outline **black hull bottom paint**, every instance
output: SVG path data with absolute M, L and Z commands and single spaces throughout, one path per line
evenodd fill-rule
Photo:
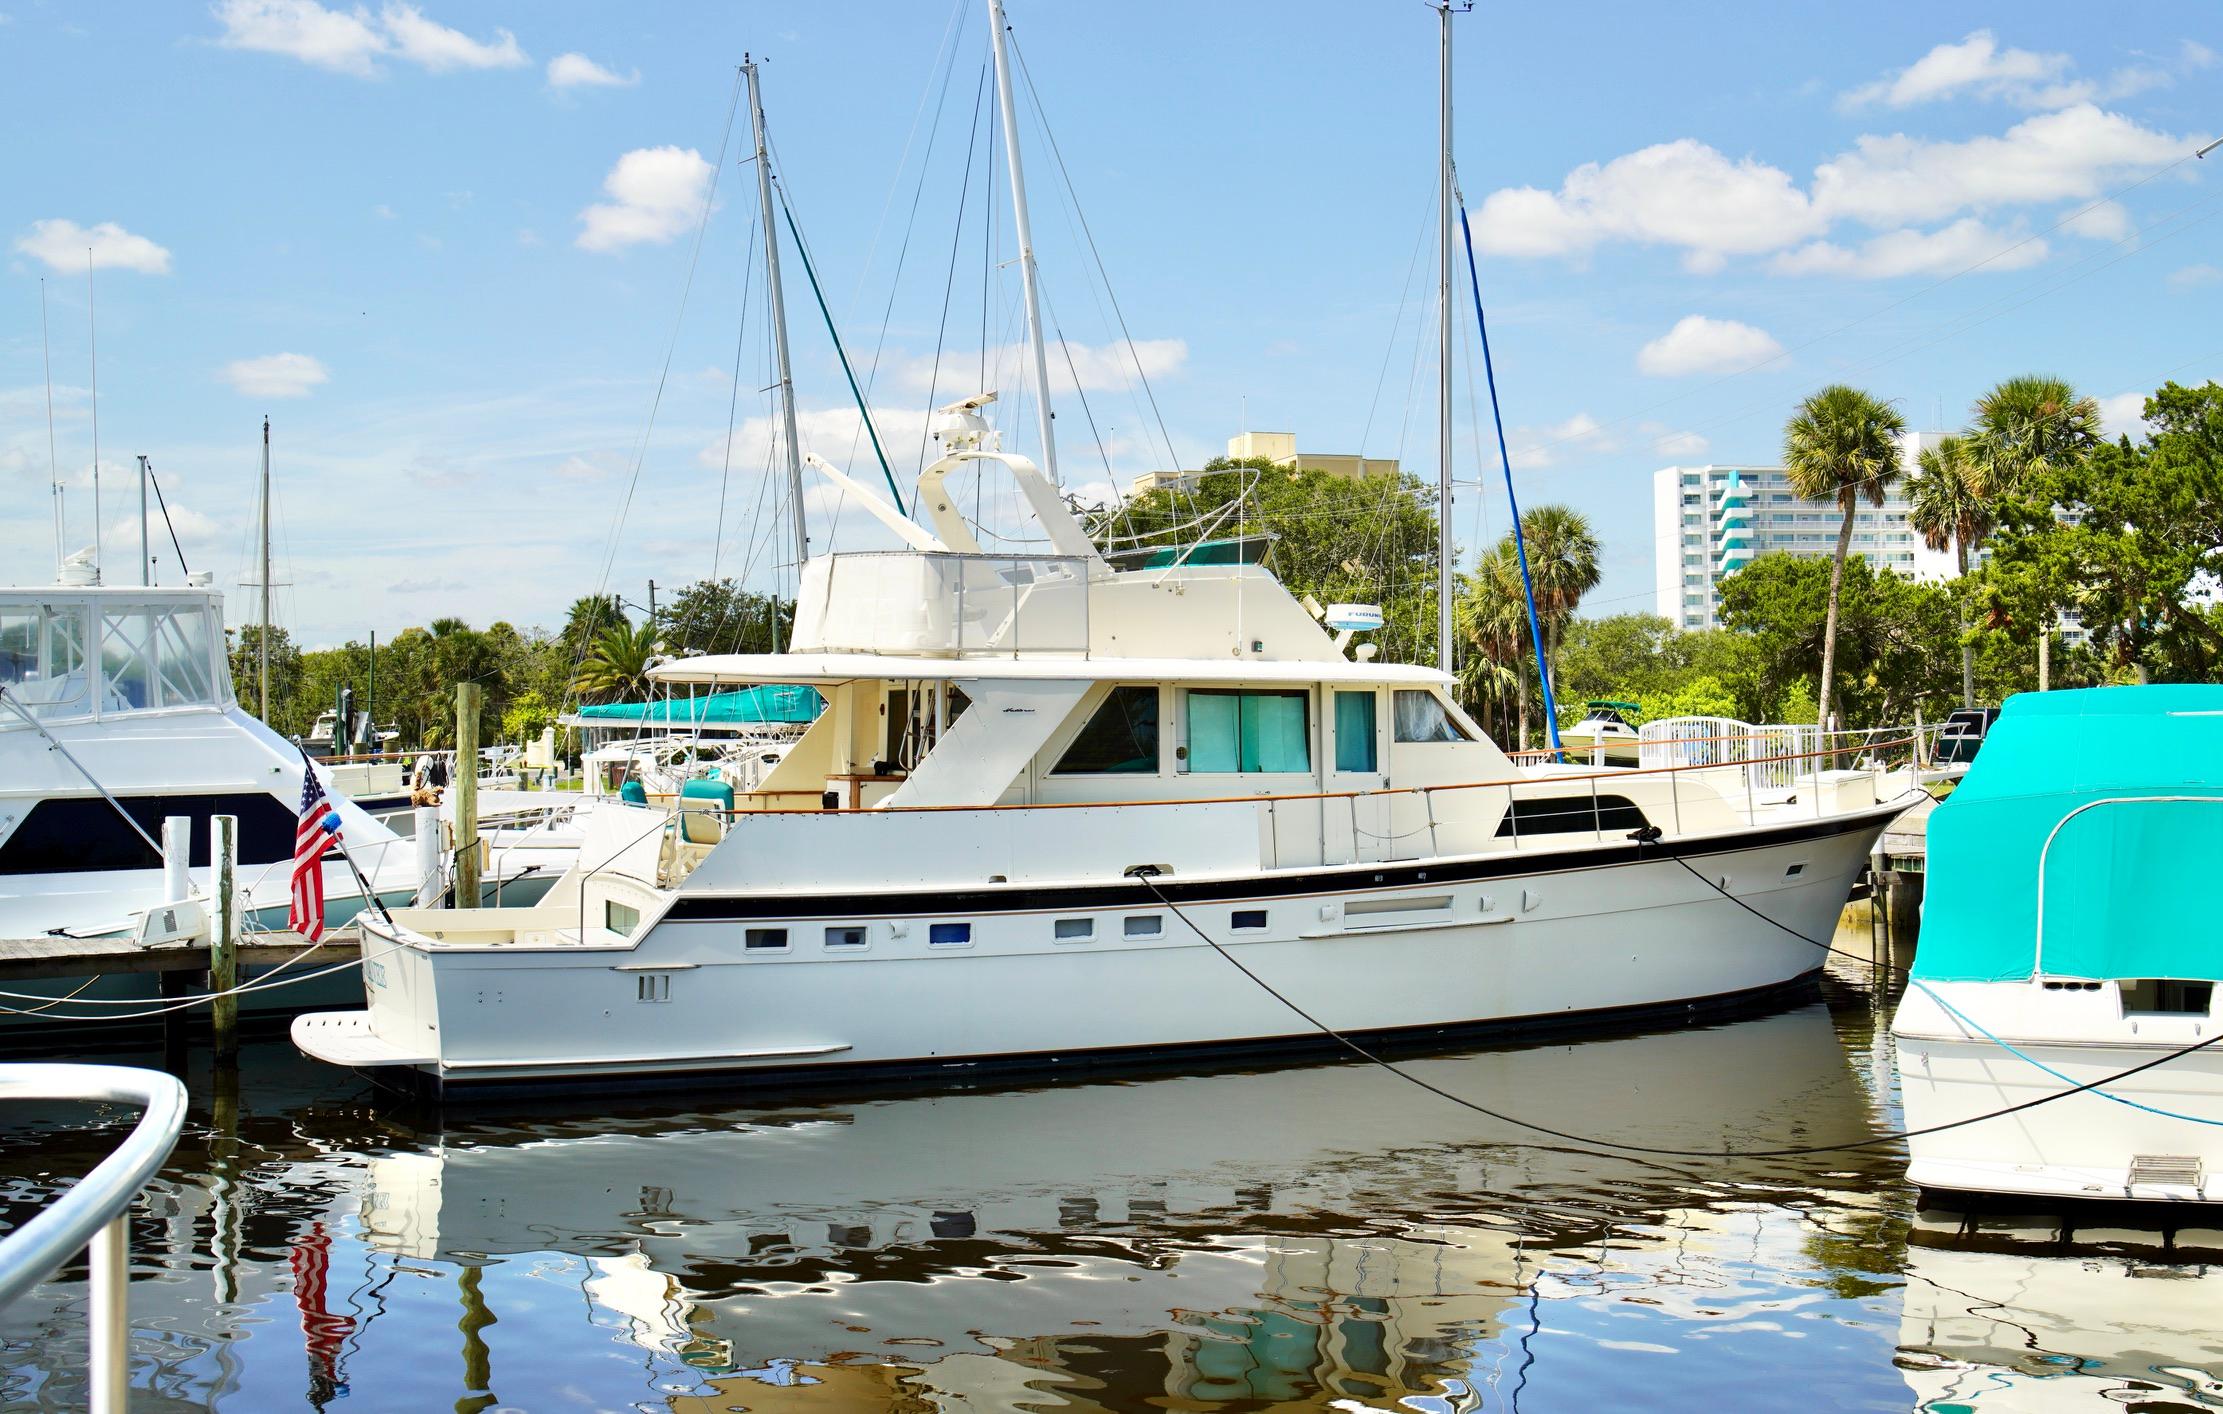
M 1288 1060 L 1351 1055 L 1334 1037 L 1310 1032 L 1240 1041 L 1005 1055 L 945 1062 L 828 1062 L 805 1066 L 736 1069 L 729 1067 L 588 1076 L 568 1074 L 543 1078 L 439 1079 L 411 1067 L 385 1067 L 362 1072 L 373 1082 L 404 1097 L 451 1106 L 561 1092 L 568 1094 L 718 1093 L 717 1098 L 778 1100 L 800 1091 L 818 1096 L 963 1089 L 1024 1079 L 1139 1076 L 1222 1068 L 1259 1060 Z M 1590 1038 L 1712 1023 L 1770 1012 L 1818 996 L 1819 966 L 1787 981 L 1725 994 L 1617 1008 L 1344 1033 L 1373 1052 L 1393 1058 L 1467 1049 L 1476 1042 L 1531 1042 L 1576 1037 Z

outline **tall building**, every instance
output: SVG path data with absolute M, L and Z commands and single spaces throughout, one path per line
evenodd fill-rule
M 1835 504 L 1803 501 L 1793 493 L 1782 467 L 1753 465 L 1709 465 L 1697 467 L 1669 466 L 1653 473 L 1657 613 L 1685 631 L 1718 627 L 1718 596 L 1721 580 L 1763 554 L 1782 553 L 1813 557 L 1832 556 L 1842 517 Z M 1907 523 L 1908 504 L 1902 482 L 1892 483 L 1880 508 L 1863 500 L 1856 514 L 1850 551 L 1875 567 L 1922 579 L 1952 578 L 1957 568 L 1951 550 L 1931 551 Z M 1909 433 L 1902 440 L 1902 470 L 1913 472 L 1919 452 L 1945 434 Z
M 1371 458 L 1356 454 L 1319 453 L 1299 451 L 1293 432 L 1244 432 L 1228 439 L 1226 457 L 1234 460 L 1263 459 L 1293 471 L 1317 470 L 1340 478 L 1357 480 L 1373 477 L 1396 478 L 1401 472 L 1399 460 L 1392 458 Z M 1129 496 L 1139 496 L 1152 490 L 1170 487 L 1194 487 L 1202 471 L 1151 471 L 1136 478 L 1129 486 Z

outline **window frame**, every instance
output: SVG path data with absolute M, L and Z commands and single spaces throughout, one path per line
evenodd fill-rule
M 1152 683 L 1116 683 L 1098 700 L 1078 729 L 1061 744 L 1056 759 L 1046 774 L 1052 778 L 1142 777 L 1163 775 L 1165 754 L 1165 707 L 1163 685 Z M 1068 767 L 1066 763 L 1100 718 L 1122 694 L 1150 693 L 1153 749 L 1148 769 L 1076 769 Z
M 1180 738 L 1180 770 L 1183 775 L 1238 776 L 1318 777 L 1318 748 L 1323 744 L 1314 707 L 1316 694 L 1314 686 L 1297 687 L 1243 687 L 1187 688 L 1182 691 L 1179 716 Z M 1242 764 L 1242 724 L 1245 704 L 1252 699 L 1295 698 L 1302 710 L 1301 739 L 1305 761 L 1295 769 L 1245 769 Z M 1231 769 L 1199 769 L 1196 764 L 1196 741 L 1194 731 L 1194 705 L 1199 696 L 1207 699 L 1230 698 L 1235 700 L 1235 766 Z

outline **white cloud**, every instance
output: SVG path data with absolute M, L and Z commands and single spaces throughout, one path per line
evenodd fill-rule
M 426 18 L 416 6 L 404 3 L 386 4 L 380 15 L 393 53 L 434 73 L 464 69 L 520 68 L 531 63 L 510 31 L 496 28 L 494 42 L 482 42 Z
M 389 204 L 381 203 L 373 207 L 373 214 L 381 220 L 395 220 L 397 214 Z
M 148 274 L 168 274 L 172 253 L 148 238 L 131 233 L 112 221 L 85 228 L 67 219 L 34 220 L 31 233 L 15 241 L 15 250 L 39 260 L 55 271 L 76 274 L 86 270 L 89 253 L 92 268 L 121 268 Z
M 219 0 L 213 11 L 224 30 L 216 42 L 225 47 L 283 55 L 317 67 L 363 77 L 377 75 L 381 58 L 399 58 L 432 72 L 521 67 L 531 62 L 509 30 L 496 29 L 493 41 L 481 41 L 427 18 L 416 5 L 388 3 L 375 18 L 361 5 L 348 12 L 327 8 L 313 0 Z
M 2223 280 L 2223 267 L 2205 263 L 2197 263 L 2174 270 L 2166 279 L 2172 288 L 2187 289 L 2216 283 Z
M 1879 229 L 1944 218 L 1960 210 L 2093 197 L 2114 177 L 2151 168 L 2182 155 L 2190 144 L 2087 103 L 2028 118 L 2001 135 L 1937 143 L 1901 135 L 1859 137 L 1852 150 L 1816 167 L 1813 189 L 1814 206 L 1828 217 L 1847 216 Z
M 2127 435 L 2137 438 L 2149 431 L 2142 417 L 2143 410 L 2148 394 L 2141 392 L 2126 392 L 2098 400 L 2103 425 L 2109 437 Z
M 1125 341 L 1093 345 L 1074 342 L 1052 342 L 1045 348 L 1054 390 L 1063 390 L 1077 380 L 1083 391 L 1122 390 L 1135 386 L 1138 363 L 1143 377 L 1158 380 L 1176 373 L 1185 363 L 1188 350 L 1183 338 L 1135 340 L 1131 354 Z M 929 356 L 907 356 L 882 363 L 886 374 L 902 389 L 923 394 L 934 386 L 951 401 L 979 390 L 960 386 L 967 370 L 982 366 L 978 350 L 942 353 L 940 379 L 934 378 L 935 360 Z M 1007 344 L 988 349 L 985 365 L 990 369 L 1032 369 L 1032 355 L 1023 345 Z
M 1570 172 L 1556 193 L 1528 187 L 1492 192 L 1475 216 L 1476 239 L 1483 248 L 1498 254 L 1533 256 L 1580 253 L 1607 239 L 1681 247 L 1695 265 L 1718 267 L 1722 256 L 1775 250 L 1822 229 L 1809 200 L 1785 171 L 1750 159 L 1735 162 L 1705 144 L 1687 138 L 1648 147 L 1603 164 L 1588 163 Z
M 1822 240 L 1776 256 L 1769 268 L 1780 274 L 1820 274 L 1882 279 L 1909 275 L 1956 273 L 1978 265 L 1989 273 L 2025 268 L 2043 261 L 2050 251 L 2044 239 L 2024 239 L 2020 232 L 1997 231 L 1971 216 L 1934 231 L 1903 229 L 1873 237 L 1853 248 Z
M 329 375 L 324 365 L 315 357 L 294 353 L 280 353 L 231 362 L 224 367 L 220 376 L 243 395 L 265 398 L 291 398 L 307 396 L 314 388 L 328 381 Z
M 1999 98 L 2027 106 L 2058 106 L 2085 93 L 2060 82 L 2073 64 L 2069 56 L 2000 47 L 1990 30 L 1978 30 L 1956 43 L 1939 44 L 1907 68 L 1844 94 L 1842 102 L 1849 108 L 1877 104 L 1898 109 L 1956 96 Z
M 551 60 L 546 67 L 547 83 L 554 88 L 630 86 L 639 83 L 638 69 L 627 75 L 622 75 L 595 62 L 583 54 L 576 52 L 566 52 Z
M 619 458 L 606 454 L 574 454 L 568 456 L 552 470 L 551 475 L 564 480 L 582 481 L 603 479 L 619 469 Z
M 1742 370 L 1781 355 L 1782 345 L 1762 329 L 1740 322 L 1693 314 L 1680 319 L 1668 333 L 1642 346 L 1637 357 L 1638 371 L 1653 377 L 1676 377 L 1702 372 Z
M 1618 449 L 1619 443 L 1596 418 L 1586 412 L 1578 412 L 1562 422 L 1540 426 L 1518 426 L 1507 432 L 1511 463 L 1516 469 L 1531 470 L 1557 465 L 1570 451 L 1579 455 L 1607 453 Z
M 614 200 L 586 207 L 579 215 L 583 228 L 575 241 L 580 248 L 604 253 L 642 242 L 665 243 L 693 226 L 702 213 L 712 175 L 712 166 L 695 150 L 669 146 L 633 150 L 622 155 L 604 180 L 603 189 Z
M 2110 242 L 2122 241 L 2134 232 L 2128 211 L 2119 202 L 2101 201 L 2077 210 L 2064 220 L 2061 228 L 2072 234 L 2089 239 Z
M 1709 439 L 1699 433 L 1687 431 L 1662 433 L 1653 440 L 1652 449 L 1656 455 L 1677 460 L 1694 460 L 1705 455 L 1710 447 Z

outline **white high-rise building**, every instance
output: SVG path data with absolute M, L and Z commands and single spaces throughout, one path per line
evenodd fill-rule
M 1712 464 L 1695 467 L 1669 466 L 1654 472 L 1656 612 L 1684 631 L 1718 627 L 1717 606 L 1720 581 L 1764 553 L 1783 553 L 1815 557 L 1832 556 L 1842 516 L 1835 504 L 1803 501 L 1791 491 L 1786 473 L 1778 466 Z M 1863 500 L 1856 515 L 1850 551 L 1876 568 L 1924 579 L 1950 578 L 1957 572 L 1952 550 L 1931 551 L 1907 524 L 1908 505 L 1902 482 L 1894 482 L 1880 508 Z M 1935 445 L 1941 433 L 1910 433 L 1901 440 L 1904 471 L 1913 472 L 1920 450 Z

